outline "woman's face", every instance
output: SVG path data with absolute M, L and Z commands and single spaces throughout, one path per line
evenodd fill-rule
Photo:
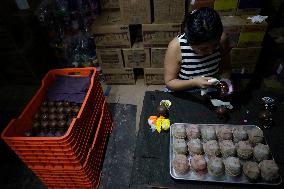
M 192 48 L 197 54 L 204 55 L 212 54 L 219 46 L 220 42 L 216 40 L 210 40 L 212 41 L 202 43 L 197 45 L 191 45 Z

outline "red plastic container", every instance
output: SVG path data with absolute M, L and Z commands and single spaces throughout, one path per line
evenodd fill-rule
M 73 169 L 66 170 L 65 168 L 64 170 L 54 167 L 51 169 L 40 169 L 32 168 L 36 174 L 41 178 L 48 187 L 52 186 L 57 187 L 61 187 L 65 177 L 68 177 L 76 183 L 86 184 L 83 186 L 79 186 L 82 188 L 88 187 L 91 185 L 93 186 L 90 188 L 95 188 L 98 186 L 101 172 L 102 169 L 103 157 L 108 136 L 109 135 L 106 128 L 110 127 L 112 123 L 110 117 L 104 116 L 97 133 L 96 132 L 96 137 L 93 144 L 93 147 L 88 156 L 81 169 L 71 170 Z M 106 108 L 105 111 L 109 111 Z M 66 188 L 69 185 L 65 185 Z M 72 186 L 77 186 L 76 184 Z
M 93 134 L 91 134 L 89 137 L 87 132 L 84 137 L 89 140 L 85 140 L 84 144 L 82 141 L 83 136 L 81 139 L 76 139 L 80 141 L 75 141 L 73 150 L 63 151 L 56 150 L 56 152 L 55 152 L 51 150 L 45 151 L 39 150 L 41 151 L 33 150 L 34 151 L 28 150 L 17 150 L 18 155 L 27 163 L 57 163 L 61 162 L 62 164 L 67 163 L 76 163 L 80 162 L 86 158 L 87 152 L 91 146 L 95 136 L 96 132 L 96 130 L 92 128 L 89 128 L 93 130 L 89 132 Z M 103 109 L 107 109 L 99 111 L 101 112 L 100 119 L 97 120 L 100 121 L 104 115 L 105 112 L 108 112 L 106 105 L 107 104 L 104 104 Z M 99 125 L 98 121 L 94 122 L 94 126 Z
M 95 68 L 72 68 L 68 69 L 64 69 L 52 70 L 43 78 L 42 85 L 35 95 L 18 118 L 11 121 L 6 128 L 2 133 L 1 137 L 13 148 L 17 148 L 17 145 L 29 146 L 32 145 L 38 146 L 43 145 L 43 146 L 50 145 L 68 145 L 70 144 L 69 140 L 72 139 L 72 133 L 73 135 L 80 125 L 79 119 L 83 123 L 87 123 L 92 118 L 91 115 L 95 114 L 94 112 L 99 109 L 100 110 L 102 106 L 105 99 L 103 93 L 103 91 L 98 79 Z M 87 76 L 91 75 L 91 82 L 87 93 L 84 101 L 78 114 L 77 118 L 73 119 L 67 131 L 64 136 L 58 137 L 24 137 L 23 135 L 24 131 L 31 128 L 32 118 L 38 109 L 45 96 L 46 91 L 50 85 L 54 82 L 56 75 L 67 75 L 75 77 L 82 76 Z
M 67 69 L 52 70 L 43 78 L 42 85 L 35 95 L 18 118 L 11 121 L 2 133 L 1 136 L 4 140 L 19 156 L 27 165 L 31 169 L 38 175 L 49 188 L 97 188 L 98 186 L 102 167 L 103 157 L 108 136 L 112 130 L 112 121 L 109 112 L 107 108 L 103 91 L 98 79 L 95 68 L 71 68 Z M 84 76 L 91 76 L 91 82 L 85 98 L 77 117 L 73 119 L 66 133 L 60 137 L 23 137 L 24 131 L 31 128 L 32 118 L 44 99 L 47 88 L 54 82 L 56 75 L 69 75 L 73 77 Z
M 111 120 L 109 119 L 111 118 L 107 116 L 106 112 L 108 112 L 108 108 L 104 108 L 103 112 L 99 121 L 98 126 L 96 132 L 92 138 L 92 143 L 89 143 L 84 146 L 80 145 L 79 147 L 78 154 L 74 153 L 73 156 L 61 155 L 52 156 L 52 155 L 48 156 L 42 155 L 41 158 L 39 153 L 39 156 L 33 156 L 33 154 L 30 154 L 30 156 L 26 156 L 21 154 L 20 157 L 22 157 L 23 161 L 28 164 L 32 166 L 32 165 L 36 165 L 38 164 L 43 165 L 45 164 L 59 166 L 57 165 L 68 167 L 78 164 L 81 164 L 87 157 L 91 149 L 94 148 L 94 143 L 98 134 L 104 134 L 104 135 L 108 134 L 108 132 L 107 128 L 111 127 L 110 123 L 108 125 L 104 123 L 106 122 L 100 123 L 105 119 Z M 105 127 L 103 128 L 98 128 L 100 127 Z M 104 131 L 102 131 L 98 130 L 100 129 Z M 104 124 L 106 125 L 100 125 Z M 105 107 L 106 103 L 104 106 Z

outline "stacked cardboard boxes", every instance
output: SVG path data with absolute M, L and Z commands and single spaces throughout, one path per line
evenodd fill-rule
M 258 61 L 259 56 L 261 51 L 261 47 L 249 47 L 247 48 L 233 48 L 231 51 L 231 59 L 232 69 L 232 73 L 249 74 L 253 73 L 256 65 Z
M 224 16 L 231 15 L 235 15 L 238 5 L 238 0 L 215 0 L 214 4 L 214 8 L 219 14 Z
M 181 24 L 184 19 L 186 5 L 186 1 L 174 0 L 170 1 L 166 0 L 153 0 L 153 5 L 152 9 L 154 13 L 154 22 L 151 24 L 142 24 L 142 33 L 143 43 L 145 48 L 149 48 L 151 53 L 150 68 L 144 68 L 144 79 L 146 85 L 157 84 L 164 84 L 164 59 L 166 50 L 169 43 L 172 40 L 181 33 Z
M 150 85 L 160 84 L 164 84 L 164 69 L 162 68 L 145 68 L 144 71 L 144 76 L 145 84 Z
M 100 0 L 100 4 L 102 9 L 109 9 L 107 10 L 114 9 L 119 9 L 119 0 Z
M 133 69 L 125 69 L 123 58 L 122 49 L 125 48 L 131 48 L 130 28 L 128 24 L 124 24 L 120 16 L 120 11 L 104 11 L 101 15 L 97 17 L 91 28 L 91 30 L 94 35 L 96 45 L 97 49 L 97 58 L 99 63 L 102 68 L 107 83 L 126 84 L 134 84 L 135 82 Z
M 248 19 L 248 16 L 243 16 L 241 17 L 242 21 L 242 25 L 239 39 L 238 46 L 239 47 L 244 47 L 261 46 L 262 42 L 266 32 L 267 27 L 267 23 L 266 22 L 258 23 L 252 23 L 251 20 Z
M 264 36 L 266 32 L 267 26 L 267 22 L 259 23 L 253 23 L 247 19 L 247 16 L 231 16 L 227 17 L 222 17 L 222 20 L 226 20 L 226 24 L 224 24 L 224 29 L 228 35 L 230 40 L 230 44 L 232 48 L 231 51 L 231 56 L 232 72 L 238 74 L 252 74 L 258 61 L 259 57 L 262 47 L 261 47 Z
M 252 23 L 244 14 L 254 10 L 259 11 L 261 4 L 251 0 L 198 0 L 192 1 L 188 9 L 186 1 L 176 0 L 169 1 L 165 0 L 100 0 L 108 4 L 119 4 L 119 10 L 109 12 L 105 12 L 97 18 L 92 27 L 97 48 L 97 57 L 108 84 L 135 84 L 135 69 L 144 69 L 144 74 L 145 84 L 163 84 L 163 72 L 164 59 L 168 44 L 175 37 L 181 33 L 182 20 L 184 20 L 185 10 L 191 10 L 205 6 L 214 8 L 222 15 L 231 15 L 229 16 L 221 16 L 225 31 L 228 35 L 230 43 L 233 73 L 252 73 L 257 62 L 261 49 L 261 44 L 266 31 L 267 23 Z M 242 15 L 236 15 L 237 13 Z
M 97 58 L 99 63 L 102 68 L 103 69 L 114 68 L 118 69 L 120 68 L 124 68 L 124 64 L 122 55 L 120 47 L 116 49 L 98 49 L 96 50 L 97 54 Z
M 163 64 L 165 53 L 169 42 L 181 32 L 181 24 L 184 18 L 186 1 L 176 0 L 169 1 L 167 0 L 101 0 L 103 12 L 96 20 L 93 24 L 91 29 L 95 37 L 95 41 L 97 49 L 97 58 L 106 80 L 107 84 L 135 84 L 135 69 L 143 69 L 144 72 L 145 84 L 164 84 Z M 118 11 L 114 11 L 115 7 Z
M 172 1 L 166 0 L 153 0 L 154 8 L 154 22 L 157 23 L 180 23 L 183 21 L 185 13 L 185 9 L 186 1 L 184 0 L 170 0 Z
M 167 48 L 151 48 L 151 68 L 163 68 L 164 66 L 164 61 L 165 55 Z
M 221 18 L 223 25 L 223 29 L 226 34 L 227 34 L 229 41 L 231 49 L 232 48 L 237 47 L 239 40 L 240 33 L 242 24 L 242 21 L 240 17 L 236 16 L 222 16 Z
M 170 41 L 179 34 L 180 34 L 181 30 L 181 25 L 180 23 L 176 23 L 160 24 L 152 23 L 154 24 L 143 24 L 142 27 L 142 31 L 143 41 L 144 47 L 150 48 L 155 47 L 167 47 Z
M 91 27 L 91 30 L 95 37 L 95 41 L 96 47 L 100 49 L 113 48 L 130 48 L 131 46 L 130 34 L 129 25 L 122 22 L 119 11 L 108 11 L 110 12 L 105 12 L 101 15 L 97 17 L 97 18 Z
M 120 69 L 103 69 L 103 73 L 107 84 L 135 84 L 135 81 L 134 72 L 132 68 L 124 68 Z
M 201 7 L 209 7 L 213 8 L 217 11 L 218 11 L 221 16 L 225 16 L 244 15 L 254 15 L 259 14 L 264 3 L 264 0 L 191 0 L 191 2 L 189 8 L 190 11 L 197 9 Z
M 150 49 L 146 48 L 144 48 L 142 42 L 137 42 L 133 44 L 132 48 L 124 49 L 123 50 L 123 54 L 125 65 L 125 67 L 130 68 L 149 68 L 150 66 Z
M 151 23 L 151 15 L 150 0 L 119 0 L 120 7 L 121 13 L 121 17 L 124 23 L 129 24 L 140 24 Z

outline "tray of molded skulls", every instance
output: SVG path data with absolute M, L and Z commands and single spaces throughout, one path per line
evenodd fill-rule
M 258 127 L 254 125 L 237 125 L 215 124 L 200 124 L 176 123 L 170 126 L 170 147 L 169 151 L 170 165 L 170 175 L 175 179 L 214 182 L 231 183 L 248 184 L 271 185 L 278 185 L 283 181 L 279 173 L 279 168 L 274 159 L 265 138 L 262 130 Z

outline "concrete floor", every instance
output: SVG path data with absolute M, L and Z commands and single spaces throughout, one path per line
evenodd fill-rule
M 107 97 L 107 102 L 109 103 L 113 103 L 130 104 L 137 105 L 136 124 L 136 133 L 137 133 L 139 126 L 140 119 L 140 115 L 142 110 L 144 95 L 146 91 L 163 90 L 165 86 L 166 85 L 145 85 L 144 80 L 145 79 L 141 78 L 136 80 L 136 84 L 134 85 L 110 85 L 111 89 L 109 94 Z M 107 87 L 104 83 L 102 88 L 106 89 Z

